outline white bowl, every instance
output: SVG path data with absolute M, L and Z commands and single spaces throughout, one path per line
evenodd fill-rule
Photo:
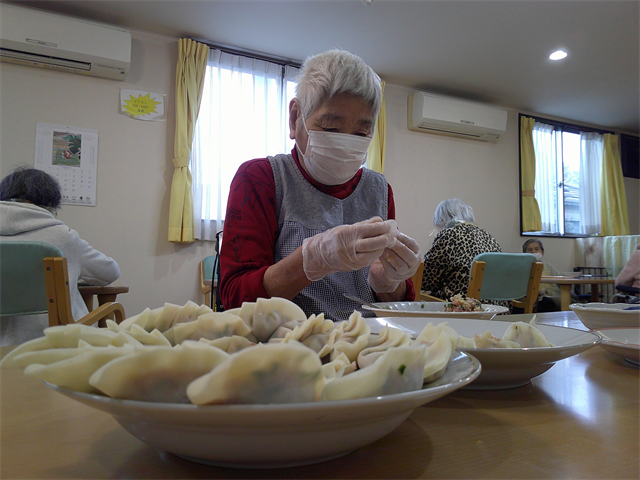
M 570 357 L 586 350 L 600 343 L 602 337 L 597 333 L 563 327 L 544 325 L 536 325 L 554 346 L 541 348 L 464 348 L 458 349 L 476 357 L 482 365 L 482 372 L 472 384 L 467 385 L 464 389 L 485 390 L 512 388 L 527 384 L 535 377 L 550 369 L 557 361 Z M 371 328 L 372 333 L 377 333 L 385 326 L 397 328 L 410 334 L 415 338 L 429 322 L 436 324 L 445 322 L 459 334 L 468 338 L 490 331 L 494 336 L 502 338 L 508 326 L 514 321 L 529 321 L 532 316 L 528 314 L 499 317 L 502 321 L 453 318 L 431 318 L 427 319 L 411 318 L 371 318 L 365 319 Z
M 572 311 L 574 311 L 584 325 L 591 330 L 597 330 L 611 328 L 640 327 L 640 305 L 636 305 L 619 303 L 608 304 L 604 303 L 588 303 L 584 304 L 576 303 L 569 306 Z
M 636 365 L 640 365 L 640 328 L 615 328 L 613 329 L 604 329 L 598 330 L 603 339 L 600 345 L 603 349 L 622 357 L 626 360 Z
M 198 406 L 187 404 L 171 404 L 112 399 L 108 397 L 77 392 L 47 384 L 51 388 L 81 403 L 109 413 L 130 433 L 147 444 L 196 462 L 219 466 L 242 468 L 269 468 L 312 464 L 341 456 L 382 438 L 403 423 L 414 409 L 437 399 L 472 382 L 479 375 L 481 368 L 478 360 L 467 354 L 461 353 L 451 360 L 443 377 L 436 381 L 425 385 L 421 390 L 393 395 L 352 400 L 290 404 L 248 405 L 220 405 Z
M 476 318 L 489 320 L 498 314 L 506 313 L 509 309 L 506 307 L 488 304 L 483 304 L 484 311 L 466 312 L 443 312 L 445 302 L 425 302 L 417 301 L 415 302 L 380 302 L 372 304 L 374 306 L 363 305 L 363 309 L 372 311 L 379 317 L 387 317 L 391 316 L 398 317 L 431 317 L 464 318 Z

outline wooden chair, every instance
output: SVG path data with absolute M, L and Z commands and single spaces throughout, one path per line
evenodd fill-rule
M 217 255 L 206 256 L 199 264 L 200 276 L 200 282 L 201 290 L 204 295 L 206 306 L 211 307 L 211 298 L 212 296 L 215 302 L 215 289 L 212 295 L 212 288 L 216 287 L 217 276 L 214 280 L 214 273 L 213 271 Z
M 524 313 L 532 313 L 537 300 L 540 281 L 542 275 L 543 263 L 535 261 L 535 257 L 530 254 L 492 253 L 481 254 L 475 257 L 471 267 L 470 278 L 466 296 L 472 298 L 487 300 L 506 300 L 511 301 L 513 305 L 524 310 Z M 426 301 L 438 301 L 443 302 L 448 300 L 435 297 L 421 292 L 420 299 Z
M 122 322 L 126 316 L 122 304 L 115 302 L 107 302 L 87 314 L 76 322 L 73 318 L 71 306 L 67 260 L 65 257 L 45 257 L 43 261 L 46 285 L 49 326 L 61 325 L 77 323 L 88 325 L 92 325 L 97 322 L 99 327 L 106 327 L 106 318 L 112 314 L 115 316 L 116 323 Z
M 411 279 L 414 286 L 416 299 L 418 299 L 420 294 L 422 281 L 422 278 L 424 270 L 424 262 L 421 262 L 417 270 Z
M 1 241 L 0 246 L 0 316 L 21 316 L 41 314 L 48 314 L 48 326 L 53 326 L 74 323 L 71 307 L 67 263 L 59 248 L 45 242 L 19 241 Z M 78 321 L 80 323 L 91 325 L 97 322 L 101 325 L 106 323 L 105 318 L 112 313 L 118 323 L 124 319 L 124 309 L 120 303 L 110 302 L 104 304 Z
M 530 254 L 492 253 L 484 253 L 475 257 L 472 266 L 469 285 L 467 292 L 467 297 L 488 300 L 506 300 L 511 301 L 513 305 L 524 310 L 524 313 L 532 313 L 538 297 L 538 293 L 543 266 L 542 262 L 537 262 L 534 256 Z

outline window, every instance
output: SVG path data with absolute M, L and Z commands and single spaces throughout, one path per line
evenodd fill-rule
M 196 239 L 215 240 L 215 233 L 223 229 L 230 184 L 239 166 L 245 161 L 291 151 L 295 143 L 289 138 L 288 119 L 288 104 L 295 94 L 295 79 L 299 70 L 295 67 L 210 49 L 202 99 L 197 123 L 195 127 L 190 166 L 192 175 L 194 214 L 194 235 Z
M 535 118 L 532 135 L 535 158 L 535 179 L 534 196 L 539 209 L 542 229 L 537 232 L 527 231 L 527 234 L 533 234 L 555 236 L 585 236 L 599 233 L 601 229 L 601 175 L 603 160 L 604 133 L 587 128 L 539 118 Z

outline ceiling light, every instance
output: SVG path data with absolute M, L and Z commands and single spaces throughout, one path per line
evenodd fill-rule
M 550 54 L 549 57 L 552 60 L 560 60 L 565 58 L 566 56 L 567 58 L 567 54 L 565 51 L 561 50 L 557 50 Z

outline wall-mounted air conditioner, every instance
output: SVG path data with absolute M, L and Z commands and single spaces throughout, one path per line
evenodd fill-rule
M 130 67 L 131 53 L 131 32 L 124 28 L 79 19 L 72 17 L 4 3 L 0 3 L 0 60 L 6 62 L 112 79 L 125 80 Z
M 493 141 L 499 138 L 506 130 L 507 112 L 503 109 L 479 103 L 423 92 L 416 92 L 408 97 L 408 130 L 430 133 L 447 135 L 485 141 Z

